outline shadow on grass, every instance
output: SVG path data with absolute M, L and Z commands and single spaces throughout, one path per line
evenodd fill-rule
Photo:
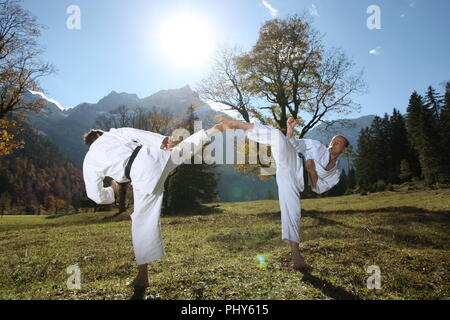
M 310 229 L 319 228 L 325 226 L 337 226 L 356 232 L 357 235 L 365 231 L 371 234 L 381 236 L 388 240 L 407 247 L 418 247 L 437 249 L 445 249 L 446 245 L 446 240 L 443 238 L 435 238 L 427 237 L 427 235 L 420 232 L 407 231 L 403 232 L 399 231 L 393 231 L 383 227 L 387 225 L 402 225 L 407 222 L 413 223 L 414 219 L 408 219 L 403 223 L 396 221 L 394 217 L 389 223 L 385 223 L 370 230 L 366 228 L 351 226 L 342 222 L 327 218 L 319 214 L 313 214 L 308 210 L 308 217 L 318 221 L 318 225 L 308 226 L 304 226 L 303 229 Z M 336 236 L 335 234 L 331 234 L 325 235 L 325 238 L 348 238 L 353 236 L 350 233 L 342 229 L 341 235 Z M 428 223 L 426 228 L 431 228 L 434 226 L 430 223 L 436 221 L 433 220 Z M 424 223 L 423 219 L 418 221 Z M 443 222 L 440 218 L 438 222 Z
M 172 210 L 163 208 L 161 212 L 161 216 L 164 217 L 187 217 L 196 215 L 197 216 L 199 215 L 204 216 L 223 213 L 224 212 L 220 207 L 220 205 L 208 206 L 207 206 L 202 205 L 198 207 L 190 210 L 177 212 Z
M 395 213 L 418 214 L 429 214 L 427 215 L 422 215 L 417 217 L 414 221 L 422 222 L 439 221 L 445 221 L 450 223 L 450 211 L 440 210 L 428 210 L 423 208 L 419 208 L 411 206 L 403 206 L 401 207 L 386 207 L 370 209 L 360 209 L 338 210 L 325 210 L 327 211 L 308 209 L 302 209 L 301 213 L 302 217 L 312 217 L 315 215 L 323 215 L 330 214 L 341 215 L 362 214 L 385 213 Z M 261 217 L 266 217 L 274 219 L 279 219 L 281 215 L 280 210 L 275 212 L 266 212 L 255 214 Z M 409 216 L 407 221 L 411 221 Z
M 130 221 L 131 211 L 124 212 L 119 215 L 116 215 L 117 212 L 100 212 L 96 214 L 77 213 L 64 215 L 49 216 L 45 217 L 45 220 L 56 222 L 55 223 L 41 224 L 38 225 L 32 224 L 10 225 L 0 230 L 8 231 L 23 230 L 38 228 L 55 228 L 63 226 L 72 226 L 95 225 L 125 221 Z M 204 216 L 223 213 L 223 210 L 219 208 L 221 206 L 215 206 L 211 207 L 207 206 L 203 206 L 189 211 L 174 213 L 169 213 L 166 211 L 161 217 L 174 217 L 187 218 L 193 216 Z M 62 221 L 67 217 L 69 221 Z
M 129 220 L 133 210 L 128 210 L 119 214 L 114 211 L 108 212 L 108 216 L 103 212 L 99 213 L 99 217 L 95 217 L 95 214 L 88 217 L 90 219 L 83 219 L 83 213 L 72 214 L 52 216 L 49 216 L 44 219 L 50 219 L 50 220 L 67 217 L 74 216 L 80 217 L 81 219 L 77 221 L 69 221 L 63 225 L 74 225 L 81 224 L 79 225 L 90 224 L 99 224 L 111 222 L 115 222 Z M 187 211 L 177 212 L 173 212 L 169 210 L 161 209 L 161 217 L 180 217 L 201 216 L 206 216 L 208 215 L 221 213 L 224 211 L 218 207 L 221 207 L 217 205 L 212 207 L 206 206 L 201 206 L 197 208 Z M 104 217 L 100 217 L 101 214 Z
M 306 226 L 302 227 L 304 230 L 318 228 L 325 226 L 335 226 L 343 228 L 342 232 L 339 234 L 334 233 L 322 236 L 333 239 L 353 237 L 350 233 L 344 229 L 354 231 L 359 234 L 365 230 L 371 234 L 380 236 L 406 247 L 415 247 L 419 246 L 424 248 L 445 249 L 445 238 L 430 237 L 420 231 L 407 231 L 403 232 L 390 230 L 384 227 L 389 225 L 394 226 L 398 225 L 403 226 L 409 223 L 420 223 L 425 225 L 429 229 L 434 229 L 440 232 L 446 228 L 446 225 L 450 226 L 450 212 L 445 210 L 435 211 L 409 206 L 403 206 L 401 207 L 389 207 L 361 210 L 329 210 L 325 211 L 313 210 L 302 210 L 302 217 L 307 217 L 318 221 L 318 225 Z M 352 226 L 325 216 L 330 215 L 375 214 L 378 213 L 394 213 L 388 216 L 383 216 L 383 224 L 369 230 L 363 226 Z M 280 219 L 280 211 L 275 212 L 268 212 L 256 214 L 260 217 L 276 220 Z
M 249 232 L 250 231 L 240 232 L 235 232 L 224 234 L 220 234 L 209 237 L 207 240 L 213 242 L 218 242 L 222 243 L 222 247 L 232 252 L 238 251 L 244 248 L 247 249 L 258 248 L 260 249 L 267 245 L 267 242 L 271 240 L 280 236 L 279 232 L 275 230 L 270 229 L 268 230 L 255 231 Z
M 342 288 L 334 285 L 330 282 L 326 280 L 320 278 L 313 275 L 308 271 L 300 271 L 303 275 L 302 281 L 303 281 L 309 284 L 313 287 L 323 292 L 327 296 L 334 299 L 339 300 L 362 300 L 359 297 L 350 292 L 349 292 Z
M 346 214 L 356 214 L 387 213 L 396 213 L 419 214 L 429 214 L 435 217 L 450 221 L 450 211 L 440 210 L 431 210 L 410 206 L 403 206 L 399 207 L 387 207 L 368 209 L 360 209 L 338 210 L 330 210 L 326 211 L 312 210 L 302 210 L 302 216 L 308 216 L 322 214 L 339 214 L 337 215 Z M 425 219 L 433 218 L 428 216 L 424 216 Z

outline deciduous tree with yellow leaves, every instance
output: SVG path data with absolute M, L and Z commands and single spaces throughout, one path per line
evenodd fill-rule
M 24 101 L 24 94 L 30 90 L 42 90 L 39 85 L 38 79 L 55 71 L 51 64 L 41 61 L 40 57 L 42 50 L 37 41 L 43 26 L 38 24 L 34 16 L 20 6 L 20 1 L 14 0 L 0 0 L 0 156 L 9 154 L 14 150 L 23 146 L 23 141 L 18 141 L 14 139 L 19 127 L 19 120 L 26 111 L 38 111 L 46 107 L 41 100 L 31 101 Z M 14 110 L 14 117 L 11 116 Z

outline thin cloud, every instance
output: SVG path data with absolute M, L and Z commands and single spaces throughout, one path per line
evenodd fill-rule
M 409 5 L 411 8 L 415 8 L 415 1 L 413 1 L 409 3 Z
M 267 1 L 266 0 L 262 0 L 262 4 L 269 10 L 271 15 L 274 17 L 278 14 L 278 10 L 272 7 L 271 4 Z
M 404 14 L 401 14 L 400 17 L 403 18 L 407 15 Z
M 369 51 L 369 54 L 374 55 L 380 55 L 381 53 L 381 52 L 382 47 L 381 46 L 377 46 L 376 48 Z
M 318 11 L 316 6 L 313 3 L 309 9 L 309 12 L 311 16 L 318 17 L 319 17 Z

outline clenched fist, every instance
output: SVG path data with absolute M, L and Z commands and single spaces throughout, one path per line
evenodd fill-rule
M 292 117 L 290 117 L 287 121 L 287 127 L 292 129 L 298 124 L 298 120 L 297 120 Z
M 298 124 L 298 120 L 294 119 L 295 118 L 291 117 L 287 120 L 287 134 L 286 134 L 288 139 L 290 139 L 292 136 L 294 131 L 294 127 Z

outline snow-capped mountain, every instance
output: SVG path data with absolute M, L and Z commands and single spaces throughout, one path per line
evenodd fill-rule
M 96 103 L 82 103 L 70 109 L 63 108 L 60 104 L 40 93 L 34 92 L 26 95 L 27 102 L 34 99 L 42 99 L 49 109 L 40 114 L 29 113 L 28 120 L 32 126 L 48 135 L 53 142 L 78 165 L 81 166 L 82 161 L 87 150 L 82 141 L 82 137 L 85 132 L 92 128 L 98 116 L 109 112 L 122 105 L 132 108 L 141 107 L 145 109 L 155 108 L 171 112 L 175 117 L 183 115 L 192 104 L 196 107 L 196 115 L 202 120 L 205 127 L 210 126 L 213 122 L 214 111 L 206 104 L 200 100 L 196 94 L 188 85 L 180 89 L 162 90 L 152 95 L 141 99 L 136 94 L 120 93 L 113 91 L 101 99 Z
M 130 108 L 141 107 L 146 109 L 155 108 L 171 112 L 175 117 L 183 115 L 191 104 L 196 107 L 196 114 L 203 122 L 203 127 L 207 128 L 214 124 L 213 117 L 218 111 L 217 106 L 202 102 L 197 94 L 188 86 L 177 89 L 163 90 L 144 98 L 140 99 L 136 94 L 111 92 L 96 103 L 82 103 L 71 109 L 65 109 L 57 102 L 40 93 L 34 92 L 26 95 L 26 99 L 42 99 L 48 107 L 47 111 L 41 114 L 30 113 L 28 118 L 32 126 L 48 135 L 51 140 L 60 147 L 60 149 L 80 167 L 87 149 L 82 142 L 82 137 L 85 132 L 92 128 L 97 117 L 123 105 Z M 360 130 L 365 127 L 370 125 L 374 116 L 369 115 L 354 119 L 346 119 L 337 121 L 334 125 L 327 127 L 322 124 L 315 127 L 305 137 L 315 139 L 327 144 L 334 135 L 341 134 L 348 138 L 354 149 L 356 148 L 357 140 Z
M 196 114 L 203 122 L 203 127 L 207 128 L 214 124 L 213 117 L 218 112 L 225 112 L 221 106 L 213 103 L 205 103 L 200 100 L 194 91 L 188 86 L 179 89 L 163 90 L 152 95 L 141 99 L 135 94 L 111 92 L 96 103 L 82 103 L 71 109 L 64 108 L 57 102 L 38 92 L 33 92 L 26 95 L 27 100 L 42 99 L 49 109 L 41 114 L 30 113 L 27 118 L 32 126 L 48 136 L 75 164 L 81 168 L 83 159 L 87 151 L 87 147 L 83 143 L 82 138 L 84 133 L 92 128 L 97 117 L 125 104 L 128 108 L 141 107 L 147 109 L 154 108 L 170 111 L 175 117 L 183 115 L 191 104 L 195 106 Z M 213 170 L 221 176 L 218 187 L 221 199 L 228 201 L 237 201 L 266 199 L 266 193 L 277 194 L 277 186 L 274 178 L 260 182 L 259 177 L 242 175 L 229 166 L 218 166 Z M 315 139 L 327 144 L 334 135 L 341 134 L 347 137 L 355 150 L 360 129 L 370 125 L 374 116 L 370 115 L 354 119 L 346 119 L 337 121 L 334 125 L 327 127 L 322 124 L 315 127 L 305 137 Z M 229 181 L 238 181 L 243 190 L 258 182 L 258 193 L 244 192 L 239 198 L 229 192 Z M 349 164 L 348 159 L 343 159 L 339 165 L 346 170 Z

